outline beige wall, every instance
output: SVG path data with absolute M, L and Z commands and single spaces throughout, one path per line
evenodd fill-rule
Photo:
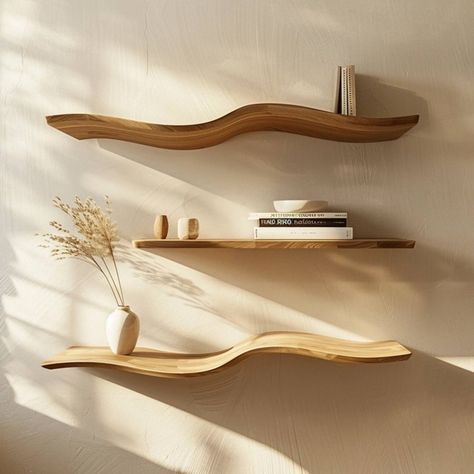
M 472 0 L 328 1 L 44 1 L 0 1 L 0 228 L 0 370 L 0 471 L 7 473 L 133 473 L 468 473 L 474 470 L 474 308 L 474 175 L 473 138 L 474 10 Z M 142 319 L 141 345 L 180 351 L 207 351 L 225 347 L 247 336 L 267 330 L 302 330 L 355 339 L 398 339 L 416 352 L 409 362 L 375 366 L 343 366 L 291 356 L 259 356 L 218 375 L 184 381 L 162 380 L 104 370 L 69 369 L 50 373 L 40 367 L 41 360 L 71 344 L 105 344 L 104 319 L 113 306 L 107 290 L 94 272 L 74 262 L 54 263 L 38 245 L 33 233 L 44 230 L 54 213 L 50 204 L 52 196 L 100 196 L 111 195 L 124 239 L 149 236 L 155 213 L 169 214 L 173 236 L 180 216 L 200 217 L 203 237 L 249 237 L 248 211 L 269 209 L 273 198 L 306 196 L 327 199 L 338 209 L 349 211 L 357 236 L 393 236 L 417 239 L 414 251 L 189 251 L 133 252 L 123 267 L 127 299 Z M 422 114 L 419 126 L 394 143 L 342 144 L 277 133 L 251 133 L 210 149 L 187 152 L 161 150 L 106 140 L 79 142 L 46 126 L 45 114 L 91 112 L 165 123 L 187 123 L 211 119 L 247 102 L 276 101 L 323 107 L 328 95 L 327 77 L 338 63 L 357 65 L 359 113 L 369 115 Z

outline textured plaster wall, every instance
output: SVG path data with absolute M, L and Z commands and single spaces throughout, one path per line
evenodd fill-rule
M 49 1 L 1 0 L 0 13 L 0 470 L 6 474 L 29 473 L 471 473 L 474 469 L 474 227 L 473 4 L 471 0 L 325 1 Z M 348 210 L 357 236 L 393 236 L 417 239 L 414 251 L 190 251 L 130 252 L 122 268 L 127 300 L 142 319 L 141 345 L 176 351 L 208 351 L 223 348 L 252 334 L 270 330 L 300 330 L 359 340 L 395 338 L 415 350 L 407 363 L 367 366 L 343 366 L 291 356 L 259 356 L 218 375 L 188 380 L 162 380 L 104 370 L 73 369 L 49 372 L 40 367 L 41 360 L 71 344 L 105 344 L 104 319 L 113 306 L 107 290 L 93 270 L 73 262 L 54 263 L 38 245 L 33 233 L 44 230 L 54 214 L 49 201 L 58 194 L 64 198 L 111 195 L 124 241 L 150 235 L 155 213 L 169 214 L 172 236 L 180 216 L 199 216 L 203 237 L 249 237 L 248 211 L 269 209 L 274 198 L 307 196 L 328 199 L 336 209 Z M 108 140 L 77 141 L 46 126 L 45 114 L 90 112 L 164 123 L 185 123 L 209 120 L 245 103 L 272 101 L 317 106 L 327 104 L 328 76 L 337 64 L 356 63 L 360 114 L 377 116 L 421 113 L 421 123 L 402 140 L 377 144 L 342 144 L 277 133 L 251 133 L 210 149 L 186 152 L 162 150 Z

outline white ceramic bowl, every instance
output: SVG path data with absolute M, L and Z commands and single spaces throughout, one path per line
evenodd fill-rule
M 325 209 L 328 205 L 328 201 L 304 200 L 278 200 L 273 202 L 274 207 L 277 212 L 287 213 L 290 212 L 316 212 Z

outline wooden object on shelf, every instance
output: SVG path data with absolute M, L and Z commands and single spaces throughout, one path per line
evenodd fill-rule
M 194 240 L 198 238 L 199 234 L 199 222 L 197 218 L 180 218 L 178 221 L 178 236 L 179 240 Z
M 134 247 L 143 249 L 166 248 L 212 248 L 216 249 L 221 248 L 252 249 L 315 249 L 328 248 L 351 249 L 375 249 L 392 248 L 405 249 L 414 248 L 415 244 L 415 240 L 395 239 L 363 239 L 341 240 L 265 240 L 243 239 L 238 240 L 216 239 L 181 240 L 177 239 L 158 240 L 154 239 L 141 239 L 133 241 Z
M 251 355 L 259 353 L 286 353 L 338 362 L 372 363 L 398 361 L 408 359 L 412 353 L 396 341 L 364 342 L 354 342 L 320 335 L 295 332 L 267 332 L 240 343 L 226 350 L 202 354 L 172 353 L 138 347 L 132 354 L 124 356 L 115 355 L 106 347 L 92 347 L 74 346 L 42 363 L 43 367 L 50 369 L 87 366 L 96 367 L 105 367 L 147 375 L 172 378 L 202 375 L 221 370 Z
M 157 215 L 154 224 L 154 234 L 157 239 L 166 239 L 168 233 L 169 227 L 168 219 L 166 215 Z
M 122 140 L 162 148 L 183 150 L 204 148 L 214 146 L 240 134 L 259 131 L 278 131 L 343 142 L 377 142 L 397 139 L 414 126 L 420 120 L 418 115 L 387 118 L 371 118 L 356 116 L 347 116 L 296 105 L 264 103 L 246 105 L 235 110 L 220 118 L 204 123 L 188 125 L 162 125 L 106 116 L 87 114 L 69 114 L 46 116 L 47 122 L 50 126 L 78 139 L 105 138 Z

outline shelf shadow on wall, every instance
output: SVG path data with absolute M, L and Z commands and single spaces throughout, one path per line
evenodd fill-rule
M 419 244 L 414 250 L 257 250 L 173 249 L 146 251 L 130 249 L 124 252 L 124 258 L 135 270 L 135 275 L 148 283 L 160 285 L 188 306 L 205 311 L 239 325 L 248 333 L 253 333 L 255 313 L 247 314 L 250 308 L 239 301 L 231 301 L 220 309 L 209 303 L 213 297 L 212 289 L 207 289 L 192 282 L 192 277 L 181 277 L 178 271 L 170 271 L 165 263 L 167 259 L 262 298 L 266 302 L 262 330 L 308 330 L 306 318 L 322 321 L 372 339 L 399 339 L 402 343 L 416 345 L 422 340 L 430 352 L 446 356 L 473 356 L 471 335 L 474 330 L 474 322 L 461 311 L 452 314 L 449 299 L 437 291 L 439 281 L 451 280 L 457 283 L 463 295 L 474 278 L 474 273 L 468 262 L 446 252 L 442 254 L 423 244 Z M 284 324 L 272 316 L 271 304 L 275 303 L 285 308 L 302 313 L 299 320 L 292 318 Z M 446 317 L 449 313 L 449 324 L 464 327 L 464 331 L 459 331 L 446 338 Z M 365 311 L 361 311 L 360 304 L 353 305 L 348 312 L 347 307 L 352 298 L 364 302 Z M 387 312 L 386 298 L 396 298 L 397 306 Z M 470 297 L 460 300 L 457 305 L 464 304 L 469 315 Z M 379 295 L 382 278 L 386 280 L 385 295 Z M 294 282 L 294 270 L 297 269 L 298 281 Z
M 408 251 L 391 250 L 323 251 L 305 250 L 291 251 L 177 250 L 153 251 L 157 254 L 309 316 L 374 339 L 392 337 L 415 346 L 419 340 L 425 341 L 424 350 L 445 355 L 473 355 L 469 336 L 474 330 L 474 321 L 465 315 L 470 314 L 470 302 L 461 286 L 474 283 L 474 271 L 470 262 L 444 244 L 440 248 L 424 242 L 429 226 L 438 222 L 441 210 L 420 219 L 415 209 L 432 208 L 430 192 L 421 192 L 414 175 L 424 177 L 446 157 L 435 137 L 428 142 L 423 137 L 430 125 L 426 100 L 413 92 L 386 84 L 371 76 L 357 75 L 360 114 L 375 116 L 421 114 L 421 122 L 407 136 L 392 142 L 369 144 L 339 143 L 282 133 L 261 132 L 242 135 L 212 148 L 189 151 L 164 150 L 113 140 L 98 140 L 103 149 L 163 174 L 185 182 L 199 189 L 251 210 L 270 209 L 272 197 L 313 196 L 316 188 L 319 195 L 348 212 L 357 237 L 401 237 L 419 239 L 416 249 Z M 447 280 L 457 284 L 461 293 L 457 299 L 458 310 L 453 314 L 444 293 L 435 290 Z M 236 224 L 227 214 L 216 212 L 209 204 L 209 215 L 203 216 L 208 226 L 202 229 L 206 237 L 211 237 L 212 222 Z M 157 264 L 158 277 L 151 277 L 154 263 L 150 262 L 143 278 L 161 285 L 168 278 L 162 265 Z M 401 291 L 386 293 L 397 303 L 390 314 L 383 314 L 387 307 L 383 286 L 404 285 Z M 446 314 L 462 329 L 449 339 L 445 338 Z M 203 288 L 192 292 L 193 304 L 200 306 L 208 292 Z M 452 199 L 466 200 L 465 188 L 454 188 Z M 148 214 L 150 234 L 129 236 L 133 238 L 150 237 L 154 215 Z M 462 228 L 450 228 L 453 239 L 464 236 Z M 408 175 L 411 180 L 401 195 L 399 185 Z M 420 156 L 420 150 L 431 156 L 429 161 Z M 351 304 L 365 299 L 364 307 Z M 185 201 L 187 210 L 193 206 Z
M 439 245 L 425 244 L 426 230 L 418 223 L 415 202 L 421 210 L 429 207 L 429 192 L 421 193 L 414 179 L 400 200 L 389 193 L 400 192 L 398 185 L 387 189 L 387 182 L 402 183 L 407 176 L 423 176 L 445 161 L 444 151 L 436 137 L 428 142 L 422 137 L 429 125 L 426 101 L 410 92 L 382 84 L 375 79 L 361 76 L 361 97 L 371 97 L 370 106 L 362 99 L 358 110 L 367 115 L 421 114 L 421 123 L 401 141 L 362 145 L 337 143 L 280 133 L 255 133 L 240 136 L 213 148 L 188 152 L 162 150 L 117 141 L 99 140 L 101 148 L 253 210 L 269 209 L 272 197 L 295 193 L 308 195 L 316 190 L 348 211 L 359 236 L 420 238 L 415 250 L 310 251 L 160 250 L 156 259 L 167 258 L 276 303 L 372 339 L 393 338 L 409 345 L 423 344 L 430 352 L 446 355 L 472 355 L 472 306 L 464 287 L 474 282 L 473 266 L 437 235 Z M 223 373 L 189 380 L 162 380 L 104 370 L 93 370 L 98 376 L 200 417 L 262 443 L 278 451 L 309 472 L 330 472 L 335 466 L 324 463 L 339 461 L 341 472 L 352 472 L 355 466 L 367 466 L 369 457 L 377 465 L 398 466 L 402 449 L 415 458 L 417 469 L 424 465 L 421 455 L 447 443 L 441 432 L 434 434 L 435 440 L 426 438 L 433 424 L 445 425 L 447 420 L 469 417 L 473 407 L 466 403 L 466 394 L 473 391 L 472 374 L 418 352 L 407 362 L 377 366 L 342 366 L 291 356 L 261 355 Z M 455 314 L 441 286 L 451 283 L 457 286 L 448 294 L 457 301 Z M 461 471 L 472 464 L 474 459 L 450 459 Z M 194 292 L 193 304 L 199 306 L 208 292 L 203 288 Z M 186 300 L 184 287 L 171 286 Z M 383 454 L 370 449 L 383 444 Z M 449 143 L 455 153 L 462 149 L 456 144 Z M 457 328 L 446 338 L 447 326 Z M 467 444 L 455 452 L 470 452 Z M 155 271 L 151 260 L 145 273 Z M 158 272 L 167 272 L 166 266 L 159 264 Z M 248 315 L 243 314 L 240 323 L 245 326 Z M 409 444 L 416 439 L 417 453 Z M 268 313 L 266 324 L 274 323 Z M 149 215 L 150 231 L 154 216 Z M 162 276 L 156 284 L 165 284 Z M 378 307 L 371 303 L 380 298 Z M 466 191 L 453 188 L 453 193 Z
M 172 406 L 275 449 L 308 472 L 328 472 L 334 467 L 327 464 L 339 459 L 341 472 L 350 472 L 357 466 L 364 466 L 369 456 L 376 465 L 396 465 L 401 450 L 409 448 L 412 439 L 417 439 L 417 453 L 444 443 L 442 430 L 433 435 L 435 440 L 425 438 L 431 424 L 443 425 L 448 419 L 470 417 L 474 406 L 458 395 L 465 390 L 473 391 L 474 386 L 473 375 L 418 352 L 408 361 L 376 365 L 338 364 L 290 355 L 260 354 L 217 374 L 178 380 L 155 378 L 103 369 L 86 369 L 99 377 Z M 470 454 L 471 460 L 464 458 L 451 461 L 461 470 L 474 461 Z M 463 453 L 472 452 L 468 448 L 468 440 L 456 440 L 466 445 L 460 448 Z M 376 447 L 384 444 L 383 457 Z M 424 463 L 420 457 L 415 464 L 419 467 Z
M 428 107 L 425 100 L 412 91 L 382 83 L 377 78 L 365 75 L 358 75 L 359 89 L 358 100 L 360 115 L 379 117 L 420 114 L 420 122 L 406 137 L 390 142 L 359 144 L 337 142 L 280 132 L 254 132 L 242 134 L 216 146 L 197 150 L 167 150 L 117 140 L 99 139 L 98 143 L 103 149 L 184 181 L 216 195 L 237 203 L 257 209 L 263 209 L 271 203 L 269 196 L 280 196 L 284 199 L 284 194 L 296 190 L 301 193 L 314 193 L 314 188 L 331 190 L 333 182 L 348 164 L 349 155 L 353 154 L 357 161 L 362 157 L 368 161 L 380 162 L 382 154 L 388 150 L 390 154 L 406 151 L 402 143 L 408 138 L 412 144 L 419 132 L 428 126 Z
M 384 83 L 379 77 L 356 73 L 357 115 L 369 117 L 379 117 L 412 115 L 416 114 L 420 115 L 420 121 L 415 130 L 425 127 L 428 123 L 429 112 L 427 102 L 415 92 Z

